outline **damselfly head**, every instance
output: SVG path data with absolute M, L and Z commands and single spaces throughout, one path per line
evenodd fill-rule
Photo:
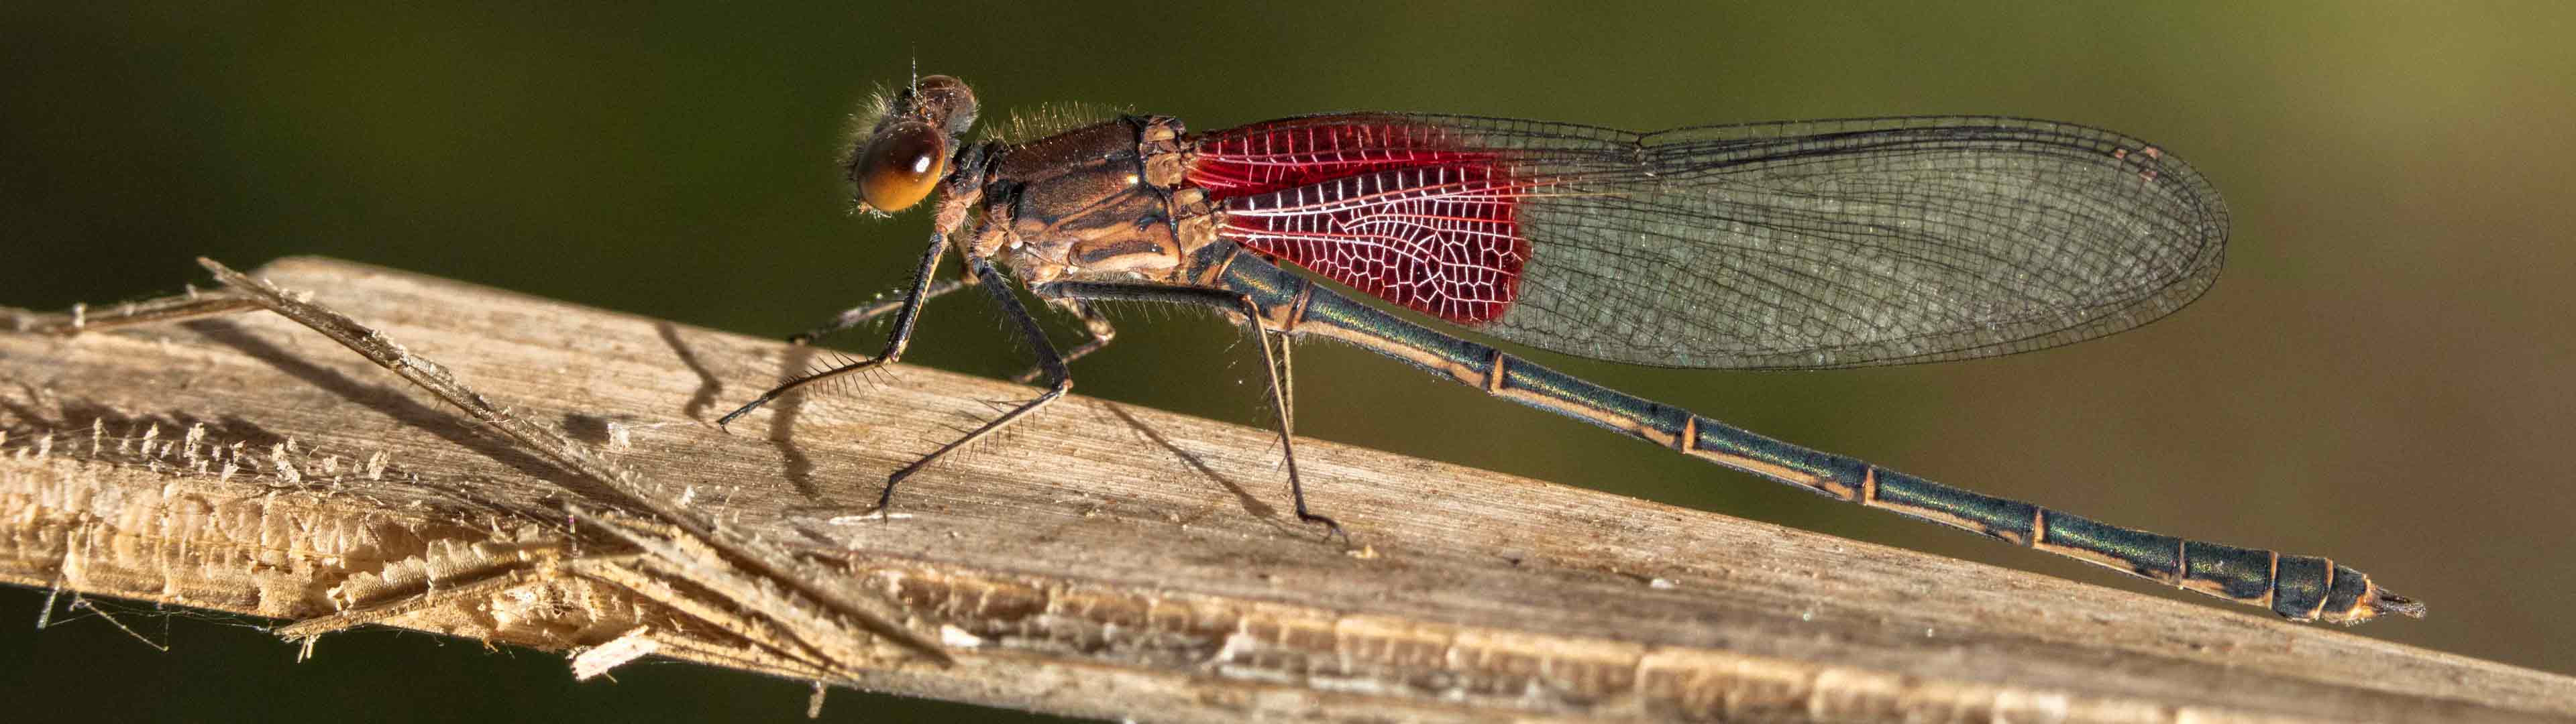
M 859 208 L 874 213 L 891 213 L 910 207 L 929 195 L 947 173 L 949 160 L 960 136 L 973 125 L 978 108 L 972 92 L 963 82 L 949 76 L 927 76 L 887 98 L 873 99 L 870 108 L 877 116 L 846 160 L 847 177 L 854 185 Z

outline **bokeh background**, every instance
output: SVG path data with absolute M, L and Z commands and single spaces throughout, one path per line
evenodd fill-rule
M 1430 110 L 1568 120 L 1642 129 L 1715 122 L 1889 114 L 2002 113 L 2093 123 L 2157 141 L 2214 178 L 2235 212 L 2230 267 L 2212 294 L 2168 320 L 2102 341 L 1996 360 L 1824 373 L 1701 372 L 1623 367 L 1538 354 L 1545 363 L 1764 432 L 1956 484 L 2172 534 L 2333 556 L 2431 604 L 2431 619 L 2375 622 L 2354 633 L 2556 672 L 2576 672 L 2570 430 L 2576 428 L 2576 237 L 2576 5 L 2556 3 L 2081 3 L 1969 4 L 1100 4 L 659 8 L 562 4 L 508 9 L 318 6 L 181 10 L 0 3 L 0 304 L 45 307 L 146 297 L 204 280 L 197 254 L 246 267 L 288 254 L 337 256 L 743 333 L 779 337 L 904 280 L 928 221 L 853 219 L 833 158 L 850 104 L 914 68 L 964 77 L 994 118 L 1055 101 L 1118 104 L 1208 128 L 1330 109 Z M 172 651 L 149 650 L 96 617 L 66 613 L 36 632 L 42 592 L 1 589 L 0 698 L 13 711 L 124 719 L 796 718 L 804 685 L 670 663 L 620 669 L 617 683 L 572 684 L 560 657 L 413 634 L 368 631 L 324 639 L 312 664 L 244 621 L 123 606 L 121 619 Z M 1428 378 L 1354 349 L 1307 344 L 1298 356 L 1300 433 L 2195 601 L 2215 616 L 2263 614 L 1736 475 Z M 1128 311 L 1118 345 L 1075 366 L 1081 393 L 1249 424 L 1262 422 L 1256 365 L 1213 318 Z M 999 376 L 1026 366 L 985 303 L 967 298 L 931 307 L 911 362 Z M 824 715 L 832 720 L 1024 715 L 837 691 Z M 741 379 L 726 389 L 745 398 L 768 380 Z

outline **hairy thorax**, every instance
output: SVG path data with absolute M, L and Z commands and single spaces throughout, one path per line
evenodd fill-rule
M 1216 220 L 1200 190 L 1182 187 L 1184 163 L 1181 123 L 1167 117 L 1129 117 L 1084 127 L 1029 143 L 1001 149 L 982 197 L 983 229 L 971 243 L 976 253 L 1003 260 L 1031 284 L 1070 280 L 1178 282 L 1194 253 L 1216 241 Z

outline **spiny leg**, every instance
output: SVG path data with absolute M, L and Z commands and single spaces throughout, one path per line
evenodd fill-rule
M 1302 491 L 1302 479 L 1295 460 L 1293 445 L 1293 417 L 1288 394 L 1289 377 L 1286 334 L 1280 335 L 1281 350 L 1275 357 L 1271 345 L 1271 333 L 1260 324 L 1261 314 L 1257 303 L 1248 296 L 1237 295 L 1237 301 L 1251 325 L 1254 341 L 1261 347 L 1271 400 L 1277 414 L 1283 457 L 1290 482 L 1295 513 L 1301 521 L 1326 524 L 1331 534 L 1340 536 L 1346 546 L 1350 544 L 1349 536 L 1333 518 L 1310 512 Z
M 1039 359 L 1039 368 L 1048 379 L 1049 388 L 1038 397 L 1006 413 L 975 430 L 891 474 L 878 502 L 878 511 L 886 510 L 896 484 L 940 458 L 994 432 L 1055 401 L 1071 388 L 1072 382 L 1063 357 L 1054 347 L 1039 324 L 990 262 L 969 252 L 965 257 L 966 266 L 979 280 L 1007 317 L 1017 321 Z
M 785 341 L 795 345 L 808 345 L 827 335 L 863 325 L 877 318 L 901 310 L 905 304 L 904 300 L 875 300 L 866 304 L 840 312 L 823 324 L 789 336 Z M 933 299 L 973 284 L 969 281 L 954 279 L 937 281 L 925 291 L 924 300 Z
M 1053 304 L 1060 305 L 1078 317 L 1083 323 L 1090 337 L 1088 341 L 1064 353 L 1063 360 L 1068 364 L 1104 347 L 1115 338 L 1115 330 L 1109 321 L 1094 308 L 1077 300 L 1064 299 L 1060 300 L 1048 300 Z M 1014 377 L 1012 381 L 1022 384 L 1030 384 L 1045 372 L 1042 367 L 1034 367 Z
M 1273 332 L 1278 346 L 1278 370 L 1274 378 L 1280 385 L 1279 397 L 1281 401 L 1284 435 L 1293 436 L 1293 409 L 1294 399 L 1292 365 L 1293 356 L 1291 346 L 1295 337 L 1290 334 L 1282 332 Z
M 809 344 L 824 336 L 865 324 L 877 318 L 902 309 L 909 297 L 905 300 L 890 301 L 879 299 L 841 312 L 823 324 L 791 336 L 787 340 L 790 344 L 801 345 Z M 964 276 L 958 279 L 939 280 L 922 293 L 924 302 L 977 283 L 972 276 Z
M 914 277 L 914 283 L 901 305 L 885 349 L 878 356 L 789 380 L 765 392 L 756 399 L 721 417 L 716 423 L 720 428 L 790 391 L 819 381 L 866 370 L 898 360 L 908 345 L 923 303 L 932 296 L 933 277 L 948 247 L 947 237 L 943 233 L 934 232 Z
M 1293 421 L 1287 392 L 1289 383 L 1285 353 L 1287 334 L 1270 332 L 1261 325 L 1261 310 L 1250 296 L 1214 289 L 1148 284 L 1130 284 L 1087 282 L 1062 282 L 1033 287 L 1032 292 L 1043 298 L 1144 301 L 1192 304 L 1236 311 L 1244 314 L 1262 350 L 1273 408 L 1277 415 L 1285 465 L 1289 476 L 1295 512 L 1300 521 L 1324 524 L 1348 546 L 1350 538 L 1335 519 L 1310 512 L 1303 495 L 1302 479 L 1295 462 L 1293 450 Z M 1280 355 L 1274 355 L 1269 338 L 1273 334 L 1280 336 L 1283 350 Z

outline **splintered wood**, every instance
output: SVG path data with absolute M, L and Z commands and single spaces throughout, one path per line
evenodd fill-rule
M 897 364 L 892 382 L 850 394 L 788 399 L 719 433 L 708 413 L 814 361 L 815 351 L 336 261 L 296 258 L 260 272 L 302 298 L 243 284 L 176 299 L 44 315 L 0 310 L 0 582 L 281 618 L 280 636 L 305 641 L 356 625 L 393 626 L 567 653 L 583 679 L 649 655 L 914 695 L 1087 716 L 1154 719 L 2035 721 L 2556 720 L 2576 715 L 2576 680 L 2306 626 L 1320 442 L 1301 442 L 1300 465 L 1362 547 L 1347 548 L 1286 515 L 1270 432 L 1069 397 L 995 448 L 972 449 L 909 480 L 890 517 L 867 514 L 884 476 L 1027 388 Z M 300 324 L 263 311 L 310 299 Z

